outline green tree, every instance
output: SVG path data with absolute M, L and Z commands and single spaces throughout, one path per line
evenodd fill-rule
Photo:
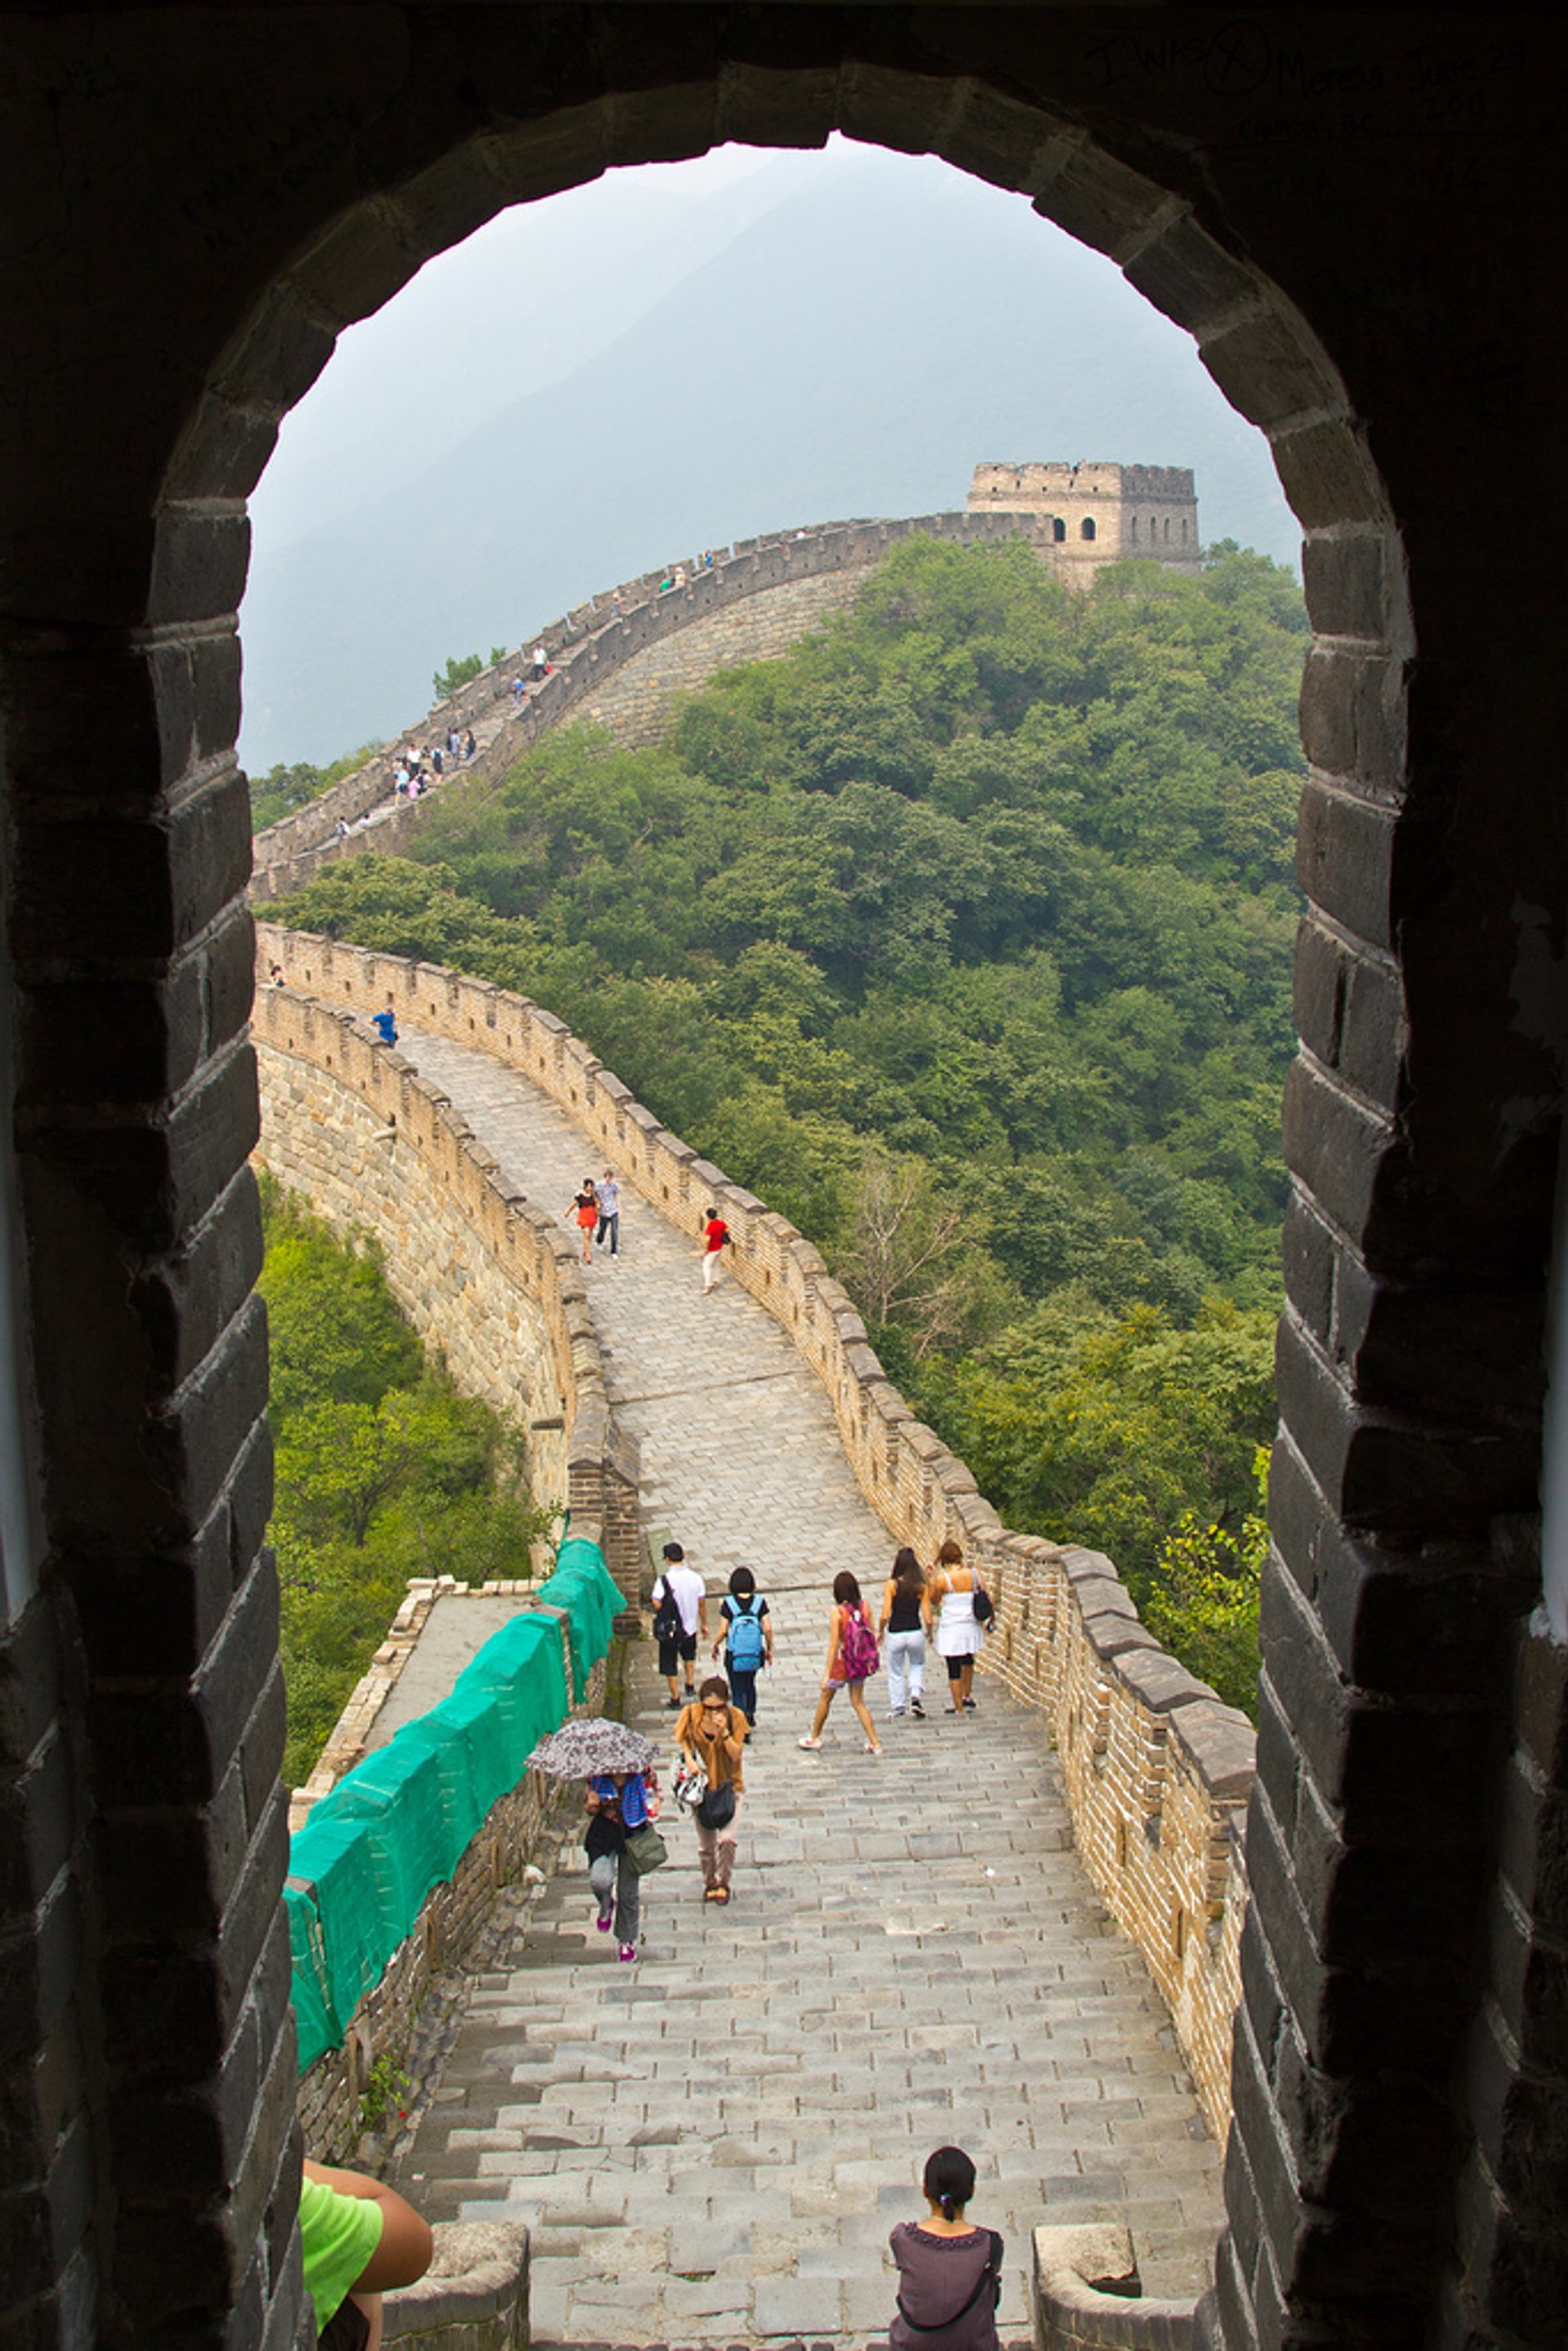
M 433 700 L 438 703 L 457 693 L 462 686 L 478 675 L 485 665 L 477 652 L 463 657 L 448 657 L 443 668 L 434 673 L 432 680 Z M 491 658 L 493 663 L 498 656 L 493 653 Z
M 1205 1522 L 1196 1511 L 1186 1511 L 1159 1548 L 1144 1614 L 1151 1631 L 1227 1702 L 1258 1719 L 1260 1586 L 1268 1552 L 1267 1504 L 1268 1451 L 1260 1447 L 1256 1457 L 1257 1505 L 1235 1530 Z

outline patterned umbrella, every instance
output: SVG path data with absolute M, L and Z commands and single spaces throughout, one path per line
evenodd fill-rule
M 653 1740 L 623 1724 L 601 1717 L 570 1720 L 538 1744 L 527 1760 L 528 1766 L 562 1780 L 584 1779 L 599 1773 L 642 1771 L 651 1768 L 658 1752 Z

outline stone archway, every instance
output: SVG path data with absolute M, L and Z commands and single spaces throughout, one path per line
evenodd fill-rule
M 1528 1534 L 1500 1543 L 1497 1520 L 1534 1508 L 1542 1289 L 1560 1103 L 1552 950 L 1564 855 L 1532 772 L 1551 751 L 1541 617 L 1548 529 L 1483 584 L 1444 538 L 1454 428 L 1529 464 L 1543 422 L 1495 358 L 1495 319 L 1539 319 L 1522 225 L 1547 187 L 1545 152 L 1422 99 L 1446 84 L 1530 89 L 1557 56 L 1529 19 L 1432 20 L 1422 63 L 1402 26 L 1280 10 L 1233 26 L 1198 10 L 448 9 L 346 3 L 313 11 L 88 11 L 68 23 L 0 16 L 23 99 L 5 162 L 28 226 L 8 283 L 29 399 L 6 505 L 5 715 L 23 1248 L 47 1552 L 14 1615 L 9 1762 L 25 1855 L 12 1904 L 30 2019 L 16 2060 L 17 2179 L 38 2219 L 20 2286 L 64 2339 L 276 2340 L 293 2295 L 277 1762 L 281 1708 L 260 1540 L 268 1501 L 252 1196 L 245 787 L 234 765 L 246 491 L 339 329 L 492 212 L 622 162 L 686 155 L 725 138 L 811 145 L 831 130 L 932 153 L 1029 195 L 1193 332 L 1222 389 L 1266 433 L 1303 530 L 1315 643 L 1303 696 L 1305 926 L 1287 1141 L 1301 1187 L 1291 1222 L 1260 1786 L 1250 1831 L 1256 1886 L 1216 2331 L 1235 2346 L 1315 2327 L 1390 2343 L 1427 2332 L 1445 2299 L 1527 2332 L 1545 2291 L 1551 2185 L 1511 2175 L 1495 2116 L 1542 2086 L 1527 1970 L 1535 1841 L 1551 1811 L 1561 1669 L 1533 1647 L 1525 1761 L 1505 1772 L 1514 1629 L 1539 1581 Z M 1490 1997 L 1480 1943 L 1504 1792 L 1513 1789 L 1511 1932 Z M 1436 235 L 1490 274 L 1473 319 L 1450 319 L 1419 258 Z M 1476 2100 L 1450 2087 L 1468 2039 L 1479 2033 Z

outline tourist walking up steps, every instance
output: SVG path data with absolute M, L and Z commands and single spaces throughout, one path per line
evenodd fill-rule
M 678 1711 L 683 1701 L 677 1692 L 677 1668 L 685 1664 L 685 1698 L 688 1704 L 695 1696 L 695 1666 L 698 1638 L 707 1639 L 706 1589 L 702 1577 L 685 1564 L 683 1545 L 673 1541 L 663 1546 L 663 1570 L 653 1589 L 653 1631 L 659 1652 L 659 1671 L 666 1679 L 669 1693 L 667 1708 Z
M 716 1204 L 711 1207 L 703 1229 L 705 1253 L 702 1261 L 702 1285 L 705 1295 L 711 1291 L 718 1277 L 723 1251 L 730 1243 L 732 1237 Z
M 598 1193 L 591 1176 L 585 1176 L 567 1212 L 575 1221 L 580 1233 L 582 1261 L 586 1266 L 591 1264 L 594 1236 L 600 1220 L 600 1205 Z
M 716 1660 L 723 1646 L 732 1699 L 746 1716 L 748 1726 L 755 1728 L 757 1713 L 757 1673 L 764 1667 L 771 1667 L 773 1660 L 773 1630 L 767 1600 L 757 1593 L 756 1577 L 750 1567 L 743 1564 L 733 1570 L 728 1582 L 728 1596 L 721 1604 L 723 1628 L 711 1651 Z
M 936 2149 L 925 2163 L 921 2184 L 929 2207 L 926 2220 L 900 2223 L 892 2230 L 889 2241 L 899 2279 L 895 2314 L 888 2329 L 889 2351 L 998 2351 L 996 2312 L 1002 2290 L 1003 2240 L 995 2231 L 969 2224 L 966 2210 L 975 2191 L 976 2173 L 972 2160 L 957 2147 Z
M 596 1923 L 600 1933 L 615 1932 L 620 1961 L 634 1961 L 640 1926 L 640 1876 L 625 1848 L 629 1833 L 651 1824 L 657 1806 L 657 1784 L 652 1773 L 598 1773 L 588 1782 L 585 1801 L 589 1817 L 583 1842 L 589 1859 L 589 1882 L 598 1903 Z
M 833 1605 L 826 1670 L 810 1731 L 797 1742 L 802 1749 L 817 1750 L 822 1745 L 821 1734 L 833 1699 L 840 1689 L 847 1688 L 851 1704 L 865 1734 L 866 1752 L 877 1756 L 883 1752 L 863 1695 L 865 1680 L 878 1669 L 879 1657 L 876 1641 L 856 1578 L 849 1571 L 841 1571 L 832 1583 Z
M 914 1551 L 905 1545 L 895 1553 L 891 1575 L 884 1588 L 878 1634 L 883 1644 L 888 1671 L 888 1710 L 890 1719 L 901 1718 L 906 1710 L 917 1719 L 925 1719 L 923 1698 L 925 1648 L 930 1625 L 930 1605 L 925 1588 L 925 1578 Z
M 722 1906 L 729 1902 L 744 1785 L 742 1761 L 747 1725 L 741 1708 L 731 1704 L 729 1687 L 721 1677 L 714 1676 L 704 1680 L 697 1701 L 685 1708 L 675 1727 L 675 1741 L 690 1763 L 706 1777 L 706 1789 L 693 1816 L 706 1901 Z
M 617 1258 L 621 1200 L 620 1188 L 612 1170 L 608 1166 L 595 1187 L 599 1207 L 599 1216 L 595 1242 L 602 1249 L 607 1240 L 612 1259 Z
M 953 1713 L 977 1710 L 971 1689 L 976 1656 L 983 1643 L 984 1632 L 975 1614 L 975 1594 L 979 1579 L 964 1564 L 961 1546 L 950 1537 L 941 1544 L 928 1590 L 928 1605 L 940 1606 L 936 1633 L 936 1646 L 946 1662 Z

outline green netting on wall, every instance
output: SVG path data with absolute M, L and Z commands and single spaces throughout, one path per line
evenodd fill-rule
M 555 1572 L 538 1592 L 539 1601 L 567 1611 L 571 1657 L 574 1703 L 580 1702 L 591 1667 L 609 1649 L 612 1623 L 622 1604 L 621 1593 L 610 1575 L 600 1547 L 583 1538 L 567 1538 L 559 1546 Z
M 389 1745 L 366 1757 L 316 1804 L 293 1842 L 285 1902 L 289 1923 L 301 2072 L 343 2040 L 349 2019 L 410 1932 L 432 1887 L 448 1879 L 494 1804 L 519 1783 L 527 1756 L 568 1715 L 568 1651 L 574 1695 L 580 1700 L 589 1674 L 608 1649 L 620 1596 L 597 1546 L 579 1537 L 562 1545 L 557 1570 L 538 1596 L 548 1607 L 520 1610 L 485 1644 L 444 1700 L 402 1729 Z

